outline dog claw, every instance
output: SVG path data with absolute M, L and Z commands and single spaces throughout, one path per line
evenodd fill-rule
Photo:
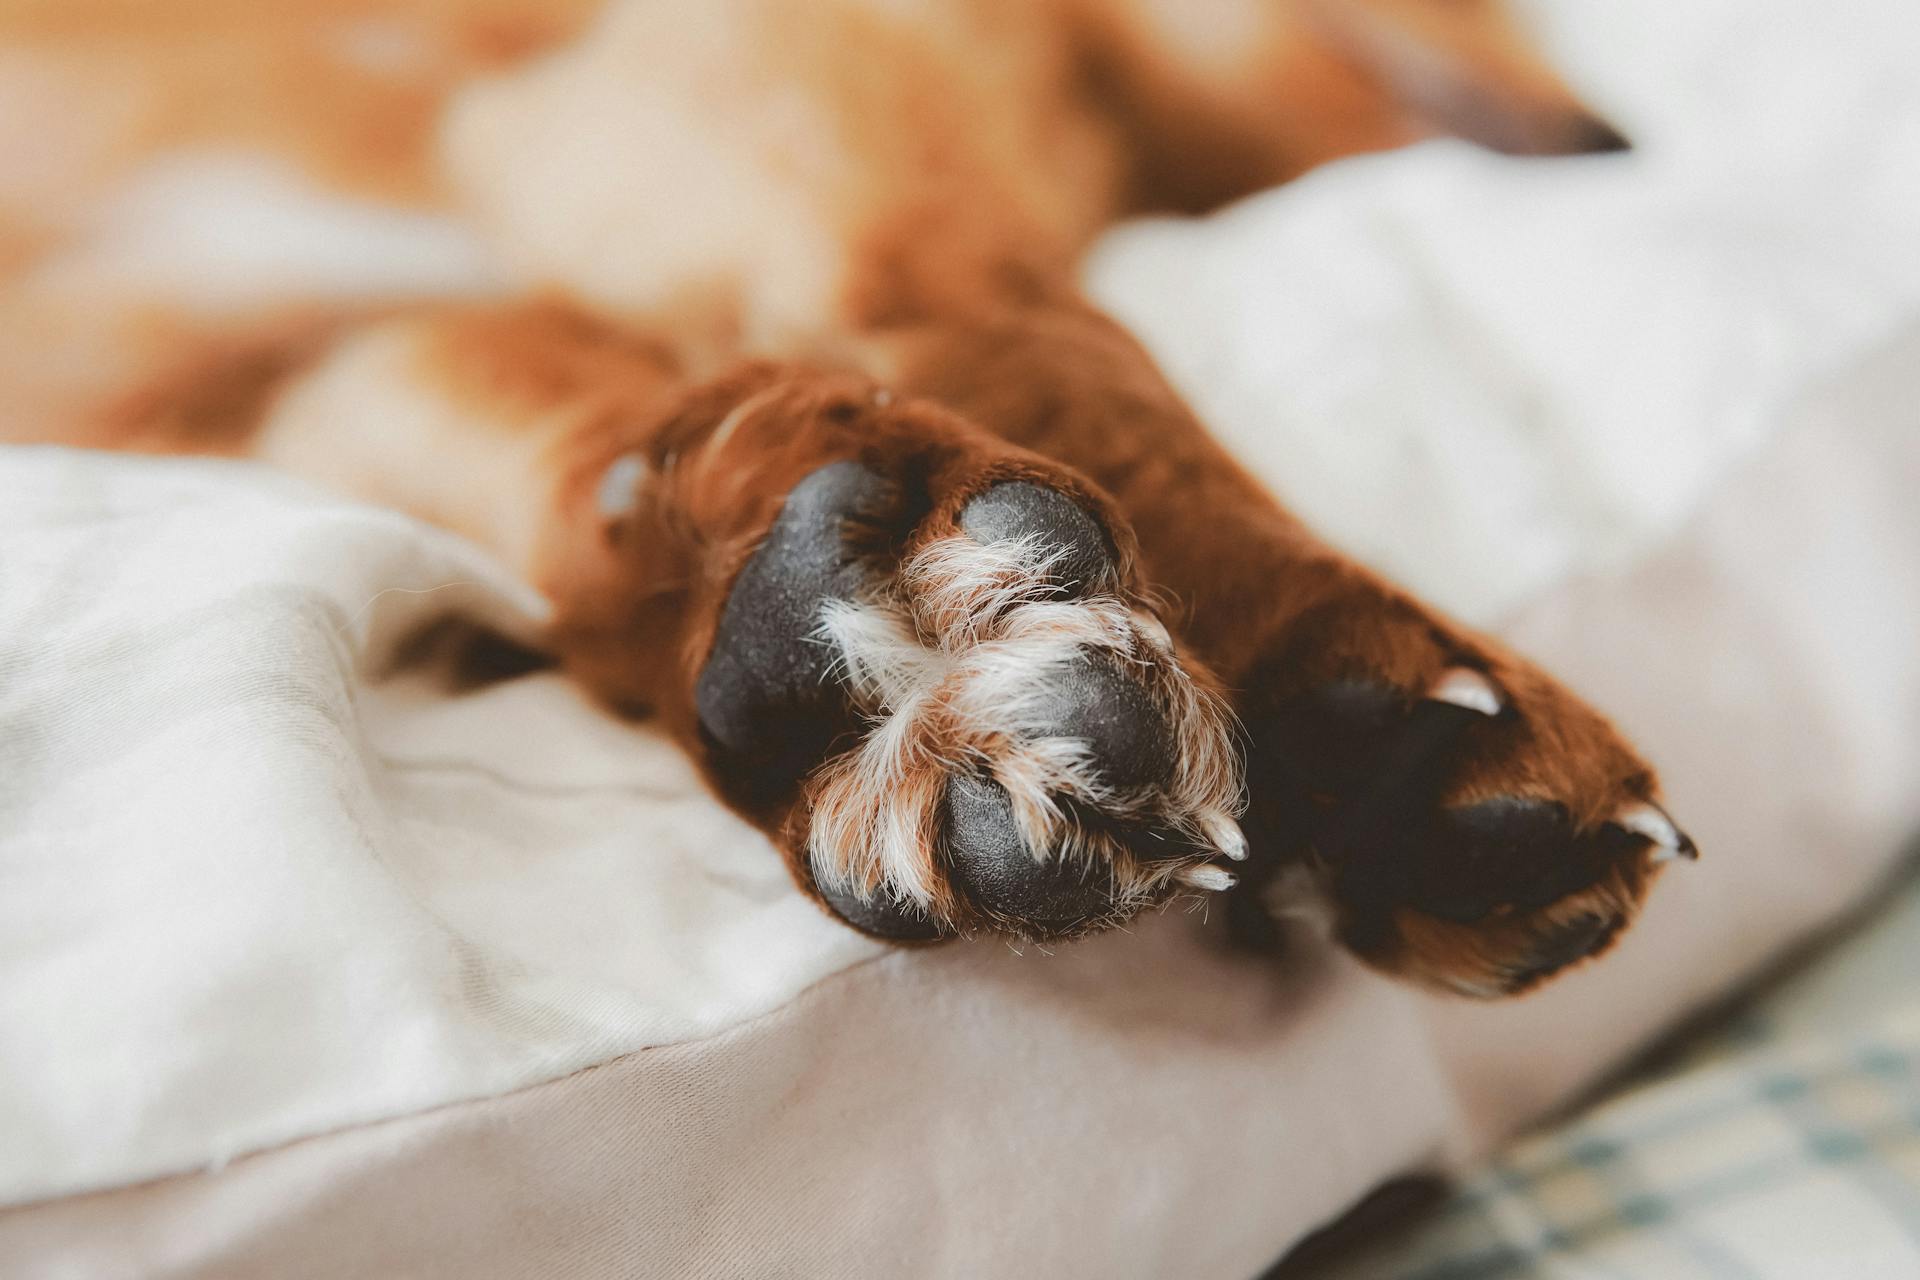
M 1498 690 L 1484 675 L 1467 668 L 1453 668 L 1443 673 L 1426 693 L 1428 699 L 1462 707 L 1489 717 L 1498 716 L 1504 708 L 1504 701 Z
M 1612 821 L 1616 826 L 1646 838 L 1654 847 L 1649 860 L 1656 865 L 1681 859 L 1698 860 L 1698 850 L 1691 838 L 1677 828 L 1669 816 L 1656 805 L 1644 802 L 1627 806 L 1614 815 Z
M 1232 861 L 1245 861 L 1249 855 L 1249 847 L 1246 837 L 1234 820 L 1222 814 L 1213 814 L 1202 818 L 1199 824 L 1202 834 L 1221 855 Z
M 1176 878 L 1191 888 L 1212 892 L 1224 891 L 1233 887 L 1238 882 L 1236 876 L 1221 868 L 1210 865 L 1199 865 L 1181 870 Z

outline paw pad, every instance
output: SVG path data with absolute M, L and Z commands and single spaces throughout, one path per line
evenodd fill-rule
M 982 545 L 1019 541 L 1032 543 L 1046 558 L 1049 575 L 1068 597 L 1077 597 L 1108 581 L 1114 573 L 1114 562 L 1107 537 L 1097 522 L 1072 499 L 1056 490 L 1025 481 L 1009 481 L 994 485 L 967 503 L 959 515 L 960 530 Z
M 879 473 L 852 461 L 832 464 L 810 473 L 790 493 L 758 551 L 740 573 L 724 605 L 711 654 L 695 685 L 695 705 L 702 729 L 722 755 L 728 774 L 756 791 L 771 793 L 787 787 L 818 760 L 849 723 L 843 700 L 830 678 L 835 656 L 812 638 L 824 603 L 860 592 L 868 572 L 847 538 L 849 524 L 883 519 L 894 503 L 894 487 Z
M 1239 768 L 1223 706 L 1181 666 L 1163 629 L 1122 593 L 1111 539 L 1100 524 L 1067 494 L 1025 480 L 996 483 L 963 506 L 953 532 L 924 542 L 897 564 L 875 536 L 900 549 L 914 540 L 898 487 L 867 465 L 843 461 L 814 471 L 797 484 L 725 601 L 710 659 L 696 682 L 696 705 L 722 784 L 737 799 L 799 797 L 805 806 L 807 874 L 825 904 L 858 929 L 893 940 L 920 940 L 984 925 L 1033 936 L 1056 936 L 1122 917 L 1178 889 L 1221 890 L 1235 878 L 1204 860 L 1247 856 L 1236 822 Z
M 1107 866 L 1080 859 L 1055 858 L 1037 862 L 1024 841 L 1007 792 L 995 782 L 956 775 L 948 781 L 944 804 L 948 855 L 953 873 L 971 902 L 989 914 L 1032 922 L 1050 930 L 1069 927 L 1109 911 L 1116 895 Z

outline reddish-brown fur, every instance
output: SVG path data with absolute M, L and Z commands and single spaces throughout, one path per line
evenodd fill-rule
M 674 277 L 670 242 L 659 295 L 582 306 L 557 296 L 297 323 L 276 334 L 241 316 L 249 341 L 199 357 L 99 414 L 47 424 L 40 433 L 133 446 L 240 452 L 289 388 L 316 377 L 356 335 L 401 334 L 412 389 L 471 414 L 471 448 L 520 432 L 537 447 L 516 501 L 539 532 L 532 544 L 492 539 L 557 605 L 551 644 L 568 671 L 617 708 L 655 712 L 700 756 L 691 692 L 728 586 L 796 480 L 828 459 L 875 453 L 923 460 L 937 529 L 992 478 L 1033 475 L 1076 495 L 1139 546 L 1136 579 L 1167 594 L 1174 633 L 1243 702 L 1270 703 L 1329 680 L 1360 674 L 1416 696 L 1449 667 L 1486 671 L 1520 713 L 1515 729 L 1474 738 L 1448 799 L 1464 802 L 1497 792 L 1558 799 L 1584 825 L 1654 791 L 1653 775 L 1597 714 L 1493 640 L 1466 632 L 1316 540 L 1208 437 L 1135 342 L 1077 296 L 1073 255 L 1098 228 L 1135 207 L 1210 205 L 1341 154 L 1401 143 L 1445 120 L 1523 152 L 1590 142 L 1598 126 L 1519 43 L 1493 6 L 1395 0 L 1278 4 L 1248 53 L 1222 61 L 1176 47 L 1137 0 L 920 0 L 906 20 L 852 2 L 800 7 L 738 0 L 733 66 L 742 83 L 686 110 L 756 134 L 755 95 L 772 88 L 798 97 L 824 123 L 802 143 L 823 149 L 800 189 L 844 260 L 812 312 L 796 317 L 776 265 Z M 16 3 L 0 9 L 0 41 L 53 48 L 78 77 L 134 65 L 143 91 L 167 101 L 96 149 L 101 174 L 176 137 L 221 138 L 288 150 L 331 179 L 418 201 L 439 190 L 425 157 L 429 123 L 461 77 L 570 31 L 584 5 L 540 15 L 506 0 L 442 9 L 306 1 L 294 18 L 206 1 L 174 42 L 142 47 L 143 11 L 102 1 L 82 7 Z M 1522 951 L 1541 922 L 1507 917 L 1465 927 L 1404 910 L 1363 932 L 1386 939 L 1367 958 L 1428 981 L 1471 980 Z M 363 74 L 313 64 L 299 25 L 377 10 L 423 29 L 450 52 L 410 82 L 369 97 Z M 608 462 L 627 451 L 685 461 L 744 396 L 773 386 L 781 404 L 698 464 L 658 468 L 666 482 L 625 518 L 609 522 L 592 501 Z M 489 540 L 485 519 L 447 516 L 460 496 L 433 493 L 434 476 L 370 477 L 361 487 Z M 1563 915 L 1603 904 L 1630 913 L 1649 877 L 1637 860 L 1614 869 Z M 1383 31 L 1414 32 L 1454 82 L 1409 84 Z M 753 815 L 783 839 L 798 880 L 810 886 L 789 808 Z M 777 151 L 748 150 L 745 171 L 786 192 Z M 468 172 L 468 198 L 513 242 L 511 219 Z M 560 288 L 584 288 L 598 264 L 586 260 L 553 270 Z M 902 395 L 881 411 L 869 392 L 879 385 Z M 99 172 L 72 188 L 99 191 Z

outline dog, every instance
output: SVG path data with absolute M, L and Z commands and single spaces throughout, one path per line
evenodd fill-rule
M 1518 155 L 1616 151 L 1627 144 L 1544 66 L 1494 0 L 627 0 L 557 4 L 195 0 L 160 17 L 127 0 L 25 3 L 0 20 L 41 110 L 0 145 L 35 182 L 0 205 L 16 437 L 256 459 L 437 523 L 484 544 L 552 601 L 545 651 L 612 710 L 660 719 L 723 799 L 772 837 L 802 890 L 851 927 L 904 946 L 987 932 L 1050 940 L 1112 926 L 1175 895 L 1225 893 L 1240 936 L 1269 944 L 1304 891 L 1323 903 L 1332 934 L 1377 971 L 1471 997 L 1515 995 L 1606 949 L 1634 916 L 1663 864 L 1696 852 L 1662 807 L 1656 774 L 1601 715 L 1501 643 L 1462 627 L 1316 539 L 1211 439 L 1136 342 L 1079 294 L 1074 262 L 1098 231 L 1141 210 L 1204 210 L 1339 157 L 1451 132 Z M 224 214 L 206 178 L 103 231 L 86 223 L 132 173 L 209 150 L 276 157 L 309 202 L 345 193 L 458 223 L 455 276 L 261 287 L 217 272 L 155 284 L 127 266 L 154 221 L 218 235 Z

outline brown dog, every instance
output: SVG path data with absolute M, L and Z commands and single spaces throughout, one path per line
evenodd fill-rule
M 340 135 L 338 78 L 303 63 L 299 21 L 208 12 L 205 31 L 233 34 L 241 62 L 279 48 L 291 70 L 244 113 L 207 108 L 126 149 L 293 131 L 310 173 L 431 200 L 425 106 L 450 94 L 443 144 L 458 207 L 532 296 L 209 321 L 115 300 L 96 322 L 202 352 L 93 416 L 41 395 L 64 439 L 254 456 L 441 523 L 488 544 L 553 600 L 552 654 L 614 708 L 660 715 L 726 799 L 776 837 L 802 887 L 856 928 L 904 942 L 983 930 L 1058 937 L 1109 924 L 1177 891 L 1230 889 L 1250 926 L 1274 891 L 1317 881 L 1343 941 L 1379 969 L 1475 996 L 1516 992 L 1606 946 L 1635 912 L 1659 863 L 1693 849 L 1658 807 L 1655 777 L 1600 716 L 1499 644 L 1463 630 L 1315 540 L 1208 438 L 1135 342 L 1078 297 L 1071 268 L 1091 235 L 1134 209 L 1206 207 L 1333 157 L 1450 129 L 1520 153 L 1623 146 L 1528 55 L 1493 4 L 1454 0 L 719 0 L 618 5 L 573 43 L 526 61 L 573 24 L 566 10 L 511 31 L 511 6 L 476 4 L 410 18 L 432 51 L 411 108 L 379 148 Z M 82 49 L 132 14 L 41 12 L 38 38 Z M 129 56 L 160 99 L 177 70 L 146 52 Z M 353 6 L 314 3 L 300 20 L 321 23 Z M 454 92 L 476 68 L 510 69 Z

